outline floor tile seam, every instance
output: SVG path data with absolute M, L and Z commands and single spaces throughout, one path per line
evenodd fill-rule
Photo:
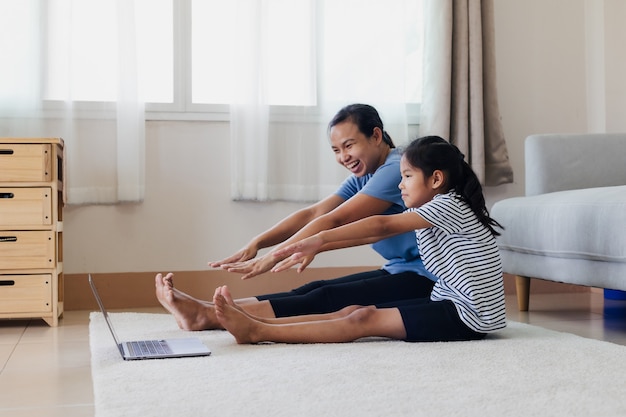
M 3 373 L 6 368 L 6 367 L 13 356 L 14 355 L 18 345 L 19 345 L 28 327 L 29 322 L 22 330 L 19 335 L 10 352 L 6 360 L 2 365 L 0 369 L 0 375 Z

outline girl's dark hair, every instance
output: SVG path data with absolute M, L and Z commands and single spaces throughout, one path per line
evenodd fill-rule
M 333 117 L 328 126 L 328 132 L 330 132 L 331 128 L 338 124 L 349 121 L 357 125 L 359 131 L 369 138 L 373 135 L 374 128 L 378 127 L 383 132 L 383 141 L 391 148 L 395 148 L 393 141 L 387 132 L 384 130 L 383 123 L 376 109 L 369 105 L 356 103 L 344 107 Z
M 403 150 L 403 155 L 410 165 L 421 170 L 426 178 L 430 177 L 435 170 L 441 170 L 446 174 L 447 180 L 446 188 L 455 190 L 470 207 L 481 223 L 487 227 L 494 236 L 501 235 L 494 228 L 504 229 L 496 220 L 490 217 L 486 206 L 481 184 L 469 164 L 464 160 L 464 156 L 456 146 L 437 136 L 426 136 L 414 140 Z

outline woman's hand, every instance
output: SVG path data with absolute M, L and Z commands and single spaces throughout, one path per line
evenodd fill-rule
M 237 252 L 229 257 L 218 261 L 209 262 L 208 265 L 214 268 L 219 268 L 225 266 L 223 265 L 232 264 L 243 263 L 254 258 L 257 254 L 258 250 L 256 246 L 249 244 Z

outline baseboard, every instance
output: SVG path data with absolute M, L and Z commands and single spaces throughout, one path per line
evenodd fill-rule
M 299 273 L 294 269 L 277 274 L 269 273 L 244 281 L 240 279 L 241 275 L 230 273 L 220 270 L 194 271 L 174 271 L 174 280 L 176 287 L 189 294 L 201 299 L 212 299 L 215 288 L 222 285 L 228 285 L 234 297 L 238 298 L 270 293 L 286 291 L 314 280 L 334 278 L 378 268 L 374 266 L 355 267 L 311 268 Z M 91 274 L 108 309 L 120 309 L 138 307 L 155 307 L 160 305 L 155 295 L 155 276 L 157 272 L 134 272 L 130 273 L 113 273 Z M 94 310 L 98 307 L 88 285 L 87 274 L 65 274 L 64 310 Z
M 345 267 L 309 268 L 301 273 L 291 270 L 278 274 L 267 274 L 244 281 L 237 275 L 220 270 L 196 271 L 175 271 L 175 283 L 178 288 L 200 299 L 211 299 L 216 287 L 227 284 L 236 298 L 247 297 L 267 293 L 286 291 L 313 280 L 334 278 L 354 273 L 375 269 L 375 265 L 361 267 Z M 108 308 L 119 309 L 159 306 L 154 289 L 154 278 L 157 272 L 134 272 L 130 273 L 112 273 L 92 274 L 100 293 Z M 96 310 L 97 306 L 88 285 L 87 274 L 65 274 L 64 310 Z M 589 287 L 538 280 L 532 280 L 531 293 L 590 292 Z M 515 294 L 515 284 L 513 276 L 505 274 L 505 294 Z

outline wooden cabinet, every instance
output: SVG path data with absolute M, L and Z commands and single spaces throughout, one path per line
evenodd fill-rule
M 64 144 L 61 138 L 0 138 L 0 319 L 13 318 L 42 318 L 51 326 L 57 326 L 59 317 L 63 314 L 63 236 L 64 176 Z

